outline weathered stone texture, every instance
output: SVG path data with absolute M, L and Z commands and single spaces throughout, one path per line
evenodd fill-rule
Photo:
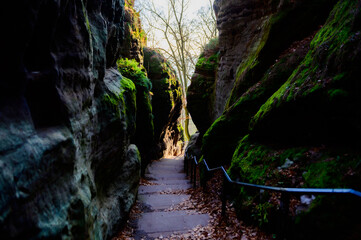
M 218 117 L 208 129 L 202 139 L 202 155 L 211 167 L 230 164 L 228 171 L 232 179 L 255 184 L 283 187 L 312 188 L 351 188 L 360 191 L 361 170 L 360 165 L 361 103 L 359 78 L 360 74 L 361 48 L 360 0 L 336 0 L 254 1 L 217 0 L 213 8 L 218 14 L 220 57 L 215 87 L 214 104 L 214 117 Z M 293 239 L 358 239 L 360 235 L 360 221 L 356 219 L 360 208 L 358 198 L 318 197 L 312 204 L 304 207 L 299 196 L 292 196 L 290 208 L 292 214 L 286 234 Z M 243 220 L 271 229 L 275 229 L 278 217 L 279 197 L 272 193 L 261 194 L 246 188 L 241 190 L 234 188 L 231 193 L 236 210 Z M 207 93 L 207 89 L 198 88 L 197 94 L 201 96 Z M 191 152 L 194 148 L 193 143 L 187 151 Z M 345 212 L 351 213 L 346 217 L 341 219 Z
M 219 58 L 219 52 L 218 39 L 213 39 L 205 48 L 198 61 L 196 65 L 195 71 L 191 79 L 191 83 L 187 90 L 187 107 L 192 117 L 192 121 L 195 123 L 202 136 L 211 125 L 214 120 L 214 115 L 215 85 L 216 81 Z
M 5 63 L 0 84 L 0 233 L 3 238 L 42 239 L 68 238 L 73 239 L 106 239 L 113 235 L 125 217 L 135 199 L 140 171 L 140 159 L 135 146 L 129 144 L 135 128 L 128 120 L 136 118 L 129 109 L 135 108 L 134 101 L 126 101 L 135 93 L 121 84 L 122 76 L 111 68 L 119 57 L 124 36 L 124 1 L 119 0 L 63 1 L 38 1 L 6 3 L 6 8 L 12 17 L 10 21 L 2 21 L 3 29 L 10 37 L 5 39 L 5 50 L 1 57 Z
M 174 155 L 180 154 L 182 150 L 178 143 L 183 137 L 182 129 L 180 127 L 179 117 L 180 117 L 183 104 L 181 91 L 181 85 L 174 70 L 166 59 L 158 51 L 148 48 L 144 48 L 144 66 L 147 70 L 148 76 L 152 83 L 152 101 L 154 120 L 154 138 L 157 157 L 160 158 L 165 154 Z

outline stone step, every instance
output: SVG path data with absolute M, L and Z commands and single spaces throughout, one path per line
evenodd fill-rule
M 170 179 L 168 180 L 152 181 L 154 183 L 160 185 L 182 185 L 189 184 L 187 185 L 191 184 L 190 180 L 186 179 L 173 179 L 175 180 Z
M 183 164 L 184 160 L 183 162 L 183 158 L 181 159 L 177 159 L 163 158 L 164 159 L 154 161 L 151 163 L 163 163 L 178 164 Z
M 145 178 L 148 180 L 162 181 L 169 180 L 182 180 L 186 179 L 186 174 L 184 173 L 155 173 L 151 174 L 145 174 Z
M 165 166 L 161 165 L 151 165 L 147 167 L 147 170 L 150 171 L 160 170 L 165 171 L 172 172 L 177 171 L 175 172 L 184 171 L 184 167 L 182 166 L 175 166 L 169 165 Z
M 181 190 L 186 190 L 190 188 L 191 186 L 191 184 L 187 183 L 186 184 L 168 185 L 157 185 L 141 186 L 139 187 L 138 194 L 142 194 L 157 193 L 167 191 L 167 192 Z
M 139 195 L 138 196 L 139 202 L 147 207 L 148 211 L 159 211 L 167 209 L 176 205 L 188 199 L 191 196 L 187 195 L 167 194 L 141 194 Z
M 138 201 L 143 212 L 138 220 L 135 232 L 133 236 L 136 239 L 153 239 L 162 236 L 165 238 L 168 237 L 174 233 L 180 233 L 187 232 L 199 225 L 204 226 L 208 224 L 209 220 L 209 214 L 196 214 L 196 212 L 189 213 L 189 211 L 167 211 L 167 210 L 189 199 L 191 195 L 183 194 L 159 194 L 162 192 L 175 192 L 179 190 L 186 190 L 192 187 L 183 170 L 183 159 L 181 158 L 176 159 L 162 159 L 151 163 L 146 170 L 145 178 L 158 185 L 143 185 L 139 187 L 138 194 Z
M 143 237 L 147 238 L 148 237 L 154 238 L 159 236 L 168 237 L 173 233 L 186 232 L 190 230 L 199 225 L 204 226 L 208 225 L 209 219 L 208 214 L 202 214 L 190 215 L 185 211 L 177 211 L 173 212 L 157 212 L 143 213 L 137 223 L 137 229 L 135 234 L 139 239 Z
M 149 165 L 147 168 L 147 170 L 164 170 L 172 172 L 175 171 L 179 171 L 184 170 L 184 166 L 183 165 L 179 165 L 163 164 L 165 165 L 161 164 L 152 164 L 154 165 Z

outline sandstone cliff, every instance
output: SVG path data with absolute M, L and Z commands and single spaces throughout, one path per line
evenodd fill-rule
M 201 116 L 214 123 L 206 130 L 202 139 L 202 155 L 213 166 L 230 164 L 229 172 L 233 178 L 246 182 L 286 187 L 303 187 L 354 188 L 360 190 L 358 184 L 361 180 L 360 155 L 361 114 L 359 110 L 361 106 L 359 76 L 361 32 L 360 23 L 360 0 L 321 1 L 233 1 L 217 0 L 214 7 L 218 15 L 219 43 L 219 62 L 216 76 L 212 90 L 213 107 Z M 302 212 L 300 198 L 294 195 L 291 216 L 297 220 L 293 230 L 297 233 L 293 238 L 306 239 L 356 239 L 360 232 L 357 226 L 359 221 L 351 222 L 339 217 L 347 211 L 360 208 L 354 198 L 319 198 L 311 205 L 311 211 Z M 233 189 L 233 195 L 238 213 L 251 222 L 274 229 L 277 216 L 277 195 L 269 193 L 262 195 L 246 190 Z M 198 88 L 198 97 L 209 93 L 202 88 Z M 190 106 L 197 104 L 197 100 L 189 97 L 188 102 Z M 198 112 L 190 108 L 190 112 L 193 118 L 198 118 Z M 208 125 L 204 121 L 195 123 L 201 129 Z M 197 84 L 197 78 L 193 77 L 191 86 Z M 188 95 L 194 95 L 192 87 Z M 332 207 L 333 212 L 326 211 Z
M 149 89 L 140 92 L 138 79 L 130 79 L 122 76 L 116 68 L 116 63 L 119 58 L 134 58 L 142 66 L 142 39 L 136 14 L 132 9 L 132 2 L 119 0 L 63 1 L 37 1 L 6 3 L 4 7 L 11 15 L 11 21 L 3 20 L 0 24 L 9 37 L 3 38 L 5 49 L 1 55 L 2 73 L 0 84 L 0 234 L 5 239 L 107 239 L 113 236 L 124 221 L 135 199 L 140 177 L 141 161 L 140 155 L 148 156 L 149 149 L 139 139 L 143 131 L 149 131 L 153 142 L 153 124 Z M 148 118 L 141 118 L 140 114 L 145 114 Z M 138 144 L 141 154 L 133 143 Z
M 152 93 L 153 91 L 152 101 L 154 120 L 154 137 L 156 153 L 157 158 L 164 156 L 175 156 L 181 154 L 182 150 L 180 143 L 183 139 L 183 133 L 181 125 L 179 121 L 183 104 L 182 99 L 181 86 L 174 70 L 166 59 L 157 51 L 149 48 L 144 48 L 144 65 L 147 71 L 149 77 L 152 83 Z
M 187 106 L 188 110 L 192 113 L 192 120 L 196 125 L 201 134 L 204 134 L 211 125 L 215 114 L 213 109 L 215 98 L 215 85 L 216 81 L 219 57 L 219 46 L 218 39 L 213 39 L 204 49 L 198 60 L 196 65 L 195 72 L 192 77 L 191 84 L 188 88 L 187 95 Z

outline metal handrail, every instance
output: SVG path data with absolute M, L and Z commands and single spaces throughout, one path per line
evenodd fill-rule
M 319 195 L 334 194 L 351 194 L 356 196 L 361 197 L 361 192 L 357 191 L 353 189 L 329 188 L 290 188 L 278 187 L 262 185 L 253 184 L 242 182 L 232 180 L 223 166 L 221 166 L 214 168 L 209 168 L 209 167 L 205 159 L 204 159 L 200 162 L 199 163 L 194 155 L 193 159 L 196 166 L 203 162 L 208 172 L 219 170 L 222 170 L 223 173 L 228 182 L 247 187 L 255 188 L 264 190 L 268 190 L 278 192 L 282 192 L 296 194 L 315 194 Z
M 283 213 L 285 217 L 287 217 L 289 209 L 288 209 L 290 197 L 290 194 L 297 195 L 295 194 L 302 195 L 308 194 L 315 195 L 325 195 L 348 194 L 353 195 L 361 198 L 361 192 L 357 191 L 353 189 L 329 188 L 290 188 L 278 187 L 262 185 L 253 184 L 242 182 L 232 180 L 223 166 L 213 168 L 209 168 L 208 164 L 204 158 L 199 163 L 194 155 L 190 158 L 186 153 L 186 159 L 194 159 L 191 162 L 191 181 L 193 181 L 193 187 L 196 188 L 196 172 L 197 166 L 202 162 L 205 166 L 208 173 L 213 171 L 220 170 L 224 173 L 224 178 L 228 183 L 240 185 L 241 186 L 263 190 L 267 190 L 281 193 L 280 208 Z M 226 202 L 226 192 L 225 181 L 223 181 L 223 187 L 221 199 L 222 199 L 222 216 L 225 216 Z M 188 175 L 189 166 L 186 160 L 184 165 L 187 175 Z M 286 224 L 284 224 L 283 227 L 284 229 Z M 283 239 L 283 236 L 280 238 Z

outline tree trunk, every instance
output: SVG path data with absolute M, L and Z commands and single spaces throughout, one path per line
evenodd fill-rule
M 185 123 L 184 121 L 185 125 L 184 129 L 185 135 L 185 139 L 186 137 L 185 141 L 189 141 L 191 136 L 190 137 L 189 130 L 189 113 L 187 108 L 184 104 L 185 118 Z

